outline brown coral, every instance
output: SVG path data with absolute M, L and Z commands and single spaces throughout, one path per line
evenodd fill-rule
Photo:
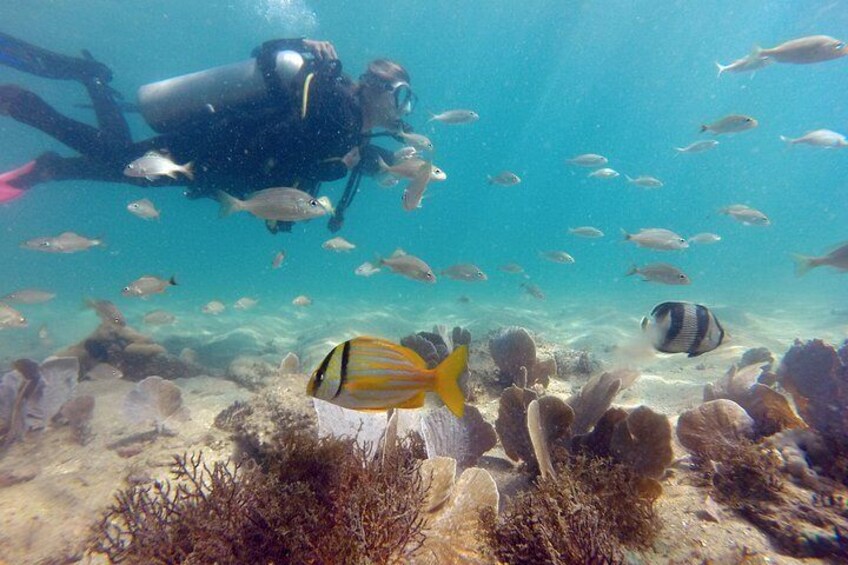
M 719 399 L 702 404 L 695 408 L 684 412 L 678 417 L 677 435 L 682 445 L 694 453 L 710 458 L 715 445 L 734 444 L 743 439 L 754 437 L 754 424 L 753 420 L 742 407 L 730 400 L 724 399 Z
M 660 478 L 673 459 L 671 441 L 672 429 L 667 417 L 652 411 L 648 406 L 640 406 L 630 412 L 626 418 L 615 426 L 611 437 L 610 451 L 614 459 L 628 467 L 640 475 L 652 478 Z
M 495 428 L 504 450 L 507 456 L 514 461 L 522 461 L 535 467 L 535 457 L 527 426 L 527 408 L 531 402 L 537 398 L 537 394 L 529 389 L 512 386 L 502 392 L 499 402 L 498 415 L 495 424 Z

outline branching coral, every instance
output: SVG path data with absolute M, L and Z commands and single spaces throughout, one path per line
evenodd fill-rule
M 262 453 L 259 462 L 206 464 L 200 454 L 175 458 L 171 480 L 147 486 L 134 485 L 120 493 L 93 533 L 92 552 L 104 554 L 114 562 L 141 563 L 333 563 L 403 563 L 423 544 L 421 511 L 426 492 L 419 471 L 420 464 L 408 444 L 402 444 L 387 457 L 371 458 L 351 440 L 318 439 L 311 432 L 282 432 Z

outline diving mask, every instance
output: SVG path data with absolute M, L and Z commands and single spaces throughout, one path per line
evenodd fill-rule
M 396 109 L 401 116 L 407 115 L 413 112 L 417 102 L 417 97 L 413 92 L 409 84 L 403 80 L 392 84 L 386 83 L 386 90 L 393 93 L 394 104 Z

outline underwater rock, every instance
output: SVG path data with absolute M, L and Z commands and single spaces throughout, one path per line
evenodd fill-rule
M 630 379 L 631 373 L 604 372 L 591 378 L 580 390 L 577 394 L 571 396 L 566 402 L 574 410 L 575 418 L 572 430 L 574 434 L 586 434 L 603 415 L 611 405 L 615 397 L 622 388 L 622 377 Z
M 748 349 L 743 355 L 738 365 L 740 367 L 746 367 L 753 364 L 762 365 L 767 365 L 766 371 L 768 370 L 774 362 L 774 358 L 770 350 L 764 347 Z
M 455 481 L 455 462 L 452 466 L 448 457 L 423 462 L 420 471 L 423 484 L 431 486 L 424 507 L 424 542 L 412 557 L 411 563 L 418 565 L 440 565 L 449 563 L 484 564 L 489 562 L 481 552 L 478 541 L 481 537 L 479 518 L 481 512 L 485 511 L 496 514 L 499 506 L 499 495 L 496 483 L 487 471 L 476 467 L 467 469 Z
M 120 371 L 127 380 L 139 381 L 150 375 L 157 375 L 170 380 L 182 377 L 188 377 L 210 373 L 207 369 L 198 365 L 186 362 L 168 353 L 164 347 L 156 343 L 150 338 L 129 327 L 108 323 L 101 323 L 94 332 L 82 341 L 62 351 L 61 355 L 77 357 L 85 374 L 101 363 L 108 363 Z
M 239 356 L 232 361 L 229 366 L 226 375 L 227 378 L 250 390 L 254 391 L 259 390 L 278 377 L 280 373 L 279 368 L 258 357 L 252 356 Z
M 711 448 L 716 444 L 733 443 L 754 437 L 754 421 L 743 408 L 733 401 L 725 399 L 719 399 L 704 403 L 690 410 L 683 412 L 679 417 L 676 431 L 680 443 L 690 451 L 699 455 L 709 457 Z
M 652 478 L 660 478 L 673 459 L 671 426 L 666 416 L 655 412 L 646 406 L 639 406 L 630 412 L 626 418 L 616 424 L 611 435 L 610 452 L 615 460 L 627 466 L 640 475 Z
M 231 433 L 235 433 L 244 428 L 248 419 L 253 413 L 253 407 L 247 402 L 237 400 L 216 415 L 213 424 L 218 429 Z
M 91 431 L 91 422 L 95 405 L 95 398 L 91 395 L 84 395 L 75 397 L 65 403 L 60 410 L 59 416 L 68 424 L 72 431 L 76 440 L 82 445 L 88 444 L 92 436 Z
M 527 408 L 532 401 L 537 399 L 537 395 L 533 390 L 511 386 L 500 395 L 498 414 L 495 424 L 495 428 L 504 450 L 507 456 L 514 461 L 522 461 L 532 466 L 535 465 L 535 456 L 527 425 Z
M 815 488 L 819 483 L 819 475 L 812 469 L 810 461 L 822 460 L 823 458 L 832 456 L 826 444 L 815 431 L 807 429 L 791 429 L 774 434 L 768 438 L 768 444 L 774 447 L 781 456 L 782 464 L 782 470 L 796 479 L 801 484 L 809 488 Z
M 428 459 L 441 456 L 454 458 L 461 468 L 473 466 L 483 454 L 493 448 L 497 442 L 497 437 L 494 427 L 484 420 L 478 409 L 471 405 L 466 404 L 463 418 L 457 418 L 445 406 L 426 412 L 421 419 L 421 432 L 425 443 Z
M 153 423 L 157 432 L 163 432 L 165 422 L 172 419 L 177 420 L 183 420 L 188 418 L 188 410 L 183 405 L 181 389 L 175 384 L 158 376 L 150 376 L 137 383 L 133 389 L 129 391 L 124 400 L 123 407 L 124 416 L 131 422 L 135 424 Z
M 530 334 L 525 328 L 514 326 L 501 329 L 496 336 L 489 340 L 489 347 L 490 353 L 501 374 L 501 382 L 513 383 L 521 367 L 526 367 L 529 373 L 536 362 L 536 347 L 535 342 Z
M 797 340 L 784 356 L 777 372 L 780 384 L 792 395 L 801 417 L 805 422 L 839 445 L 848 446 L 848 397 L 848 364 L 845 360 L 848 356 L 848 340 L 844 343 L 839 351 L 820 340 L 816 339 L 805 343 Z

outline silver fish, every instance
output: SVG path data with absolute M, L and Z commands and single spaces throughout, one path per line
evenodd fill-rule
M 640 275 L 646 281 L 670 285 L 688 285 L 692 282 L 685 273 L 672 265 L 664 263 L 656 263 L 640 267 L 633 265 L 624 276 Z
M 411 211 L 420 207 L 423 196 L 430 181 L 431 171 L 431 164 L 428 162 L 422 162 L 415 176 L 404 190 L 402 197 L 402 206 L 405 211 Z
M 569 228 L 568 232 L 573 235 L 586 238 L 599 238 L 604 237 L 604 233 L 600 230 L 596 228 L 589 226 L 582 226 L 584 227 L 573 228 Z
M 127 205 L 127 210 L 134 215 L 140 218 L 147 220 L 155 219 L 156 220 L 160 220 L 160 211 L 156 209 L 154 203 L 148 199 L 144 198 L 133 202 Z
M 313 304 L 313 300 L 309 296 L 305 295 L 299 295 L 291 301 L 293 305 L 301 307 L 310 306 Z
M 217 300 L 214 300 L 209 302 L 201 308 L 201 311 L 206 314 L 213 315 L 218 315 L 225 311 L 226 307 L 223 303 Z
M 127 177 L 142 178 L 152 181 L 162 176 L 167 176 L 173 179 L 178 178 L 176 173 L 180 173 L 190 179 L 194 178 L 192 161 L 181 166 L 177 164 L 169 158 L 155 151 L 149 151 L 144 155 L 128 164 L 122 173 Z
M 85 306 L 94 310 L 100 318 L 103 323 L 122 327 L 126 326 L 126 320 L 124 316 L 114 303 L 107 300 L 95 300 L 87 297 L 84 301 Z
M 625 241 L 629 241 L 640 247 L 658 250 L 680 250 L 688 248 L 688 244 L 686 240 L 679 235 L 669 230 L 661 228 L 646 228 L 633 235 L 622 230 Z
M 381 173 L 403 178 L 412 179 L 416 177 L 420 170 L 424 160 L 414 157 L 407 158 L 399 161 L 393 165 L 387 165 L 382 158 L 378 156 L 377 163 L 380 169 Z M 446 173 L 437 166 L 431 165 L 430 181 L 443 181 L 447 179 Z
M 84 251 L 94 247 L 103 245 L 103 241 L 99 238 L 91 239 L 81 236 L 73 232 L 65 232 L 55 237 L 42 237 L 29 240 L 21 244 L 21 247 L 26 249 L 51 253 L 72 253 Z
M 520 286 L 524 289 L 526 293 L 535 298 L 539 300 L 545 300 L 546 296 L 539 286 L 529 282 L 523 282 Z
M 469 282 L 487 281 L 487 275 L 475 265 L 466 263 L 453 265 L 441 271 L 441 275 L 454 280 Z
M 758 121 L 750 116 L 740 115 L 728 115 L 711 124 L 706 124 L 701 126 L 701 132 L 709 132 L 716 135 L 736 133 L 752 129 L 758 126 Z
M 655 349 L 667 353 L 687 353 L 689 357 L 695 357 L 715 349 L 724 341 L 726 334 L 718 320 L 708 308 L 702 305 L 683 302 L 666 302 L 656 306 L 648 317 L 643 318 L 641 327 L 649 336 Z
M 56 294 L 54 293 L 36 289 L 23 289 L 8 294 L 0 298 L 3 301 L 31 305 L 45 303 L 55 298 Z
M 765 226 L 770 226 L 770 219 L 763 213 L 757 209 L 751 208 L 745 205 L 736 204 L 721 209 L 719 213 L 731 216 L 736 220 L 746 225 Z
M 157 326 L 160 325 L 169 325 L 175 323 L 176 319 L 176 315 L 164 310 L 154 310 L 145 314 L 142 320 L 144 324 Z
M 564 264 L 573 264 L 575 261 L 573 257 L 569 254 L 563 251 L 548 251 L 546 252 L 542 252 L 541 255 L 544 259 L 554 262 Z
M 822 266 L 829 266 L 841 272 L 848 272 L 848 241 L 838 245 L 827 254 L 819 257 L 798 255 L 793 255 L 796 265 L 796 272 L 799 276 L 804 274 L 810 270 Z
M 413 280 L 429 283 L 436 283 L 436 277 L 431 268 L 422 260 L 414 256 L 408 254 L 401 249 L 397 249 L 389 258 L 380 258 L 377 263 L 380 266 L 387 266 L 392 272 Z
M 705 233 L 699 233 L 693 236 L 688 239 L 688 243 L 707 244 L 712 244 L 721 241 L 721 236 L 711 233 Z
M 254 307 L 258 304 L 258 300 L 248 297 L 242 297 L 235 302 L 233 308 L 240 310 L 246 310 L 250 309 Z
M 322 249 L 338 252 L 345 252 L 350 251 L 356 248 L 356 246 L 345 239 L 341 237 L 335 237 L 325 241 L 322 245 Z
M 785 42 L 773 48 L 755 50 L 759 57 L 767 57 L 781 63 L 798 64 L 808 64 L 822 62 L 837 59 L 848 55 L 848 47 L 845 42 L 826 35 L 818 35 L 799 38 Z
M 400 131 L 396 134 L 401 137 L 407 144 L 414 147 L 418 151 L 432 151 L 434 147 L 430 139 L 423 135 L 419 134 Z
M 369 277 L 380 272 L 381 269 L 375 267 L 373 263 L 369 262 L 365 262 L 355 269 L 354 273 L 358 276 Z
M 655 177 L 644 175 L 634 178 L 625 175 L 627 181 L 632 184 L 645 188 L 660 188 L 664 186 L 664 183 Z
M 155 294 L 164 293 L 168 287 L 178 285 L 173 276 L 167 280 L 152 276 L 147 275 L 141 277 L 122 289 L 121 294 L 128 297 L 136 297 L 145 298 L 150 295 Z
M 502 271 L 511 274 L 521 274 L 525 273 L 524 268 L 520 265 L 516 263 L 508 263 L 498 267 Z
M 465 124 L 472 123 L 478 120 L 479 116 L 476 112 L 469 110 L 450 110 L 437 114 L 433 114 L 428 121 L 436 121 L 447 124 Z
M 588 176 L 592 178 L 612 179 L 617 177 L 621 175 L 613 169 L 609 168 L 601 168 L 589 173 Z
M 780 135 L 780 140 L 792 145 L 799 144 L 805 144 L 817 147 L 834 148 L 848 147 L 848 142 L 845 135 L 826 129 L 820 129 L 808 132 L 802 136 L 795 139 Z
M 406 146 L 396 150 L 393 154 L 393 162 L 397 162 L 403 160 L 412 158 L 416 156 L 418 152 L 416 148 L 412 146 Z
M 681 153 L 691 154 L 700 153 L 713 149 L 719 145 L 718 140 L 700 140 L 684 147 L 675 147 L 675 150 L 678 154 Z
M 286 255 L 285 251 L 280 250 L 275 256 L 272 262 L 272 269 L 276 269 L 280 268 L 283 263 L 285 259 Z
M 756 49 L 753 52 L 742 58 L 736 60 L 727 65 L 723 65 L 718 62 L 715 63 L 718 70 L 718 77 L 725 73 L 734 73 L 753 72 L 772 64 L 773 60 L 763 56 L 762 57 Z
M 25 317 L 19 312 L 10 306 L 0 301 L 0 329 L 13 328 L 20 328 L 27 327 L 28 323 Z
M 252 193 L 246 200 L 240 200 L 222 191 L 217 192 L 221 207 L 218 217 L 225 217 L 237 212 L 246 211 L 257 217 L 267 220 L 282 221 L 300 221 L 325 216 L 328 212 L 327 208 L 318 199 L 303 191 L 293 188 L 282 187 L 265 189 Z
M 514 173 L 509 171 L 503 171 L 494 176 L 487 176 L 487 180 L 488 184 L 496 184 L 502 186 L 513 186 L 522 182 L 520 177 Z
M 602 155 L 594 154 L 582 154 L 570 159 L 566 159 L 566 163 L 573 165 L 585 167 L 600 167 L 608 164 L 608 159 Z

